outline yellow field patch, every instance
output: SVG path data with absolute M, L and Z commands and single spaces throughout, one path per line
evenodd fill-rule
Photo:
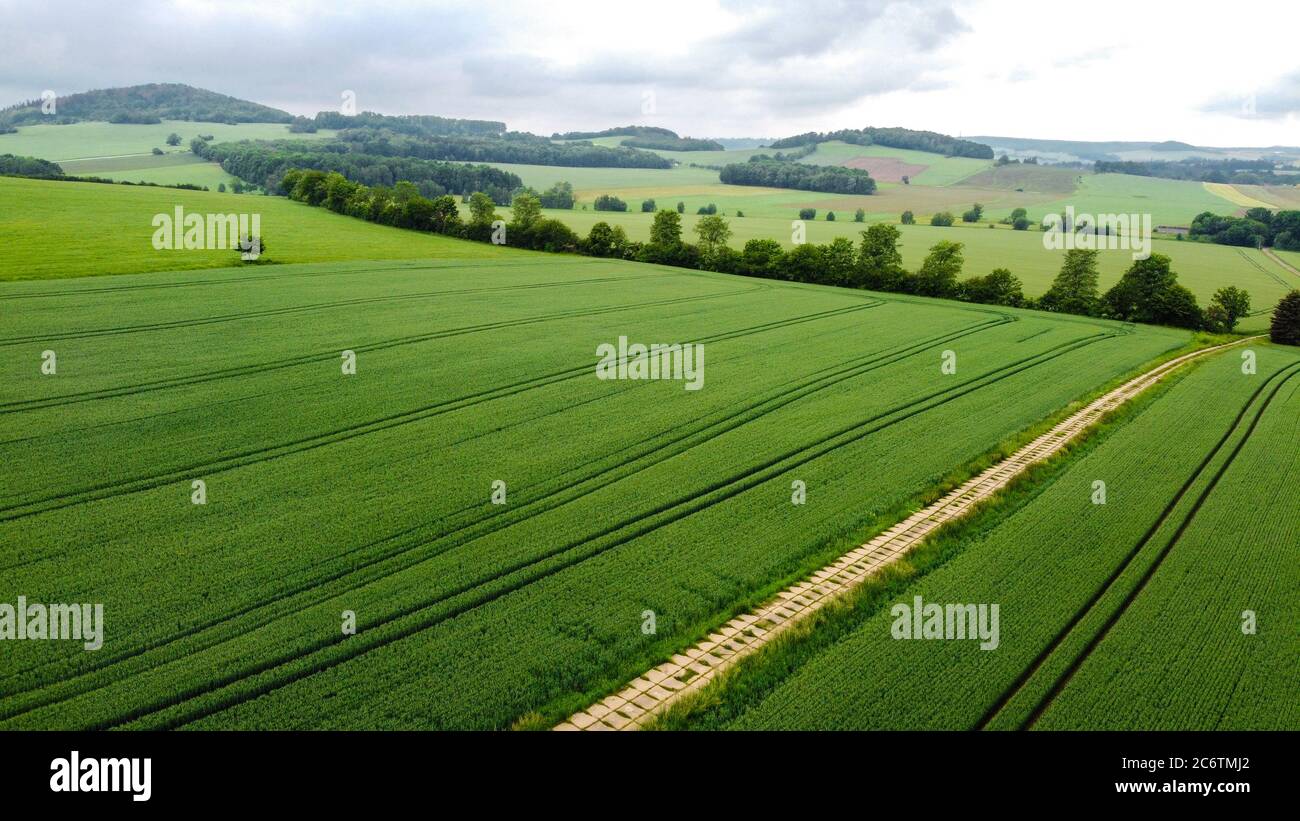
M 1276 207 L 1271 204 L 1252 197 L 1242 192 L 1230 184 L 1204 182 L 1203 186 L 1209 192 L 1243 208 L 1253 208 L 1257 207 L 1270 208 Z

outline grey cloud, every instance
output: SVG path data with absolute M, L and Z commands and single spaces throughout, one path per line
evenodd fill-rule
M 545 131 L 640 121 L 642 93 L 655 90 L 661 125 L 698 134 L 750 133 L 771 123 L 777 132 L 782 115 L 819 118 L 834 128 L 836 111 L 872 95 L 944 85 L 942 46 L 968 28 L 944 0 L 807 0 L 796 2 L 727 3 L 741 16 L 738 28 L 705 37 L 688 57 L 662 58 L 654 42 L 632 51 L 611 52 L 574 30 L 576 63 L 558 64 L 505 46 L 536 11 L 525 5 L 442 2 L 432 6 L 404 4 L 343 8 L 328 4 L 280 7 L 213 5 L 210 13 L 194 14 L 191 5 L 157 0 L 128 5 L 0 1 L 0 16 L 11 24 L 0 29 L 0 106 L 37 96 L 47 87 L 61 94 L 89 89 L 149 82 L 182 82 L 306 114 L 337 106 L 342 89 L 355 90 L 359 107 L 393 113 L 424 113 L 505 120 L 512 127 Z

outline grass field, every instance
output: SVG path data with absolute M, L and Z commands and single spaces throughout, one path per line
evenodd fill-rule
M 0 257 L 0 280 L 35 279 L 221 267 L 237 262 L 237 250 L 182 250 L 159 252 L 152 247 L 153 217 L 160 213 L 171 214 L 177 205 L 192 213 L 259 213 L 267 245 L 266 258 L 279 263 L 364 259 L 430 259 L 499 256 L 502 249 L 415 232 L 399 231 L 306 206 L 284 198 L 104 184 L 43 181 L 0 177 L 0 241 L 10 252 Z
M 100 159 L 127 156 L 149 157 L 154 146 L 168 152 L 186 150 L 190 140 L 200 135 L 212 135 L 215 142 L 235 141 L 245 139 L 323 139 L 334 135 L 334 131 L 322 130 L 314 134 L 290 134 L 287 125 L 275 123 L 244 123 L 233 125 L 218 123 L 165 120 L 156 125 L 113 124 L 104 122 L 84 122 L 61 125 L 19 126 L 17 133 L 0 135 L 0 154 L 7 153 L 37 157 L 54 161 Z M 173 132 L 182 136 L 181 146 L 175 149 L 166 145 L 166 137 Z
M 1090 390 L 1186 341 L 1183 333 L 731 277 L 581 258 L 498 254 L 495 259 L 271 267 L 0 285 L 6 318 L 0 349 L 4 463 L 25 465 L 0 485 L 0 599 L 103 602 L 109 631 L 102 649 L 89 654 L 62 642 L 21 642 L 0 660 L 0 727 L 504 727 L 536 711 L 556 715 L 630 675 L 873 527 L 953 471 Z M 680 382 L 600 381 L 594 376 L 595 348 L 621 335 L 640 341 L 702 341 L 708 350 L 704 389 L 686 392 Z M 794 479 L 808 483 L 808 504 L 787 507 Z M 943 349 L 960 357 L 957 375 L 939 373 Z M 357 375 L 340 374 L 342 350 L 358 353 Z M 43 350 L 57 351 L 57 375 L 39 373 Z M 193 480 L 206 481 L 207 504 L 191 504 Z M 343 610 L 357 614 L 357 635 L 340 632 Z M 506 505 L 488 503 L 497 479 L 508 486 Z M 642 633 L 645 610 L 656 612 L 657 634 Z
M 739 728 L 1114 729 L 1296 729 L 1300 724 L 1293 684 L 1296 639 L 1297 523 L 1295 507 L 1282 501 L 1299 478 L 1300 356 L 1292 349 L 1259 344 L 1257 375 L 1243 375 L 1237 350 L 1214 356 L 1066 465 L 938 550 L 941 560 L 915 581 L 861 607 L 842 611 L 817 632 L 741 672 L 722 697 L 700 707 L 688 724 Z M 973 641 L 903 641 L 892 638 L 890 605 L 918 596 L 931 603 L 998 603 L 1001 639 L 996 650 L 983 650 Z M 1274 628 L 1247 635 L 1241 630 L 1246 609 Z M 1097 479 L 1107 483 L 1107 504 L 1094 504 Z

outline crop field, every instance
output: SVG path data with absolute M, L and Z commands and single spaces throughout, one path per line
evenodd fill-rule
M 61 642 L 20 642 L 0 659 L 0 727 L 263 728 L 316 727 L 507 727 L 534 714 L 557 717 L 675 650 L 749 601 L 837 553 L 840 541 L 878 527 L 953 471 L 1084 394 L 1187 342 L 1185 333 L 592 259 L 500 254 L 484 259 L 276 266 L 1 284 L 0 402 L 6 470 L 0 490 L 0 600 L 103 602 L 107 637 L 95 653 Z M 643 342 L 698 342 L 708 350 L 699 391 L 679 381 L 600 380 L 595 376 L 596 348 L 621 336 Z M 790 506 L 793 481 L 806 482 L 808 504 Z M 940 373 L 945 349 L 957 356 L 957 373 Z M 57 373 L 40 372 L 46 350 L 57 353 Z M 343 351 L 356 354 L 356 373 L 342 373 Z M 348 611 L 356 616 L 355 636 L 340 630 Z M 193 504 L 194 481 L 204 482 L 205 504 Z M 642 631 L 647 610 L 657 619 L 656 632 Z
M 1197 365 L 1091 449 L 998 515 L 994 524 L 971 531 L 948 549 L 951 557 L 875 609 L 837 615 L 851 630 L 756 691 L 741 677 L 732 687 L 748 699 L 728 713 L 716 704 L 700 711 L 693 721 L 707 726 L 721 717 L 733 728 L 1118 729 L 1296 729 L 1300 723 L 1294 696 L 1300 556 L 1300 521 L 1289 499 L 1300 476 L 1300 356 L 1293 350 L 1261 343 L 1253 346 L 1259 373 L 1243 374 L 1240 350 L 1228 350 Z M 892 638 L 890 604 L 918 596 L 929 602 L 998 603 L 1001 641 L 992 651 L 972 641 L 899 640 Z M 1096 503 L 1097 481 L 1105 482 L 1105 504 Z M 1248 615 L 1257 620 L 1258 630 L 1245 630 Z

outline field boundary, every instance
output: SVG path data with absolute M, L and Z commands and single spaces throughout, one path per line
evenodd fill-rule
M 696 691 L 794 625 L 846 594 L 917 546 L 938 529 L 970 512 L 974 507 L 1002 489 L 1035 464 L 1047 460 L 1106 416 L 1156 383 L 1183 364 L 1216 351 L 1262 338 L 1255 336 L 1194 351 L 1165 362 L 1129 380 L 1075 412 L 1007 458 L 982 471 L 935 502 L 777 594 L 774 598 L 731 621 L 681 654 L 639 676 L 625 688 L 570 716 L 553 730 L 636 730 L 685 696 Z

